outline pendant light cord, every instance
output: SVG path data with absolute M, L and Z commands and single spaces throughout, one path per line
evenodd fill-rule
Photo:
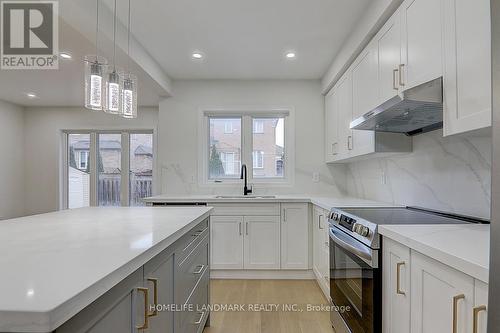
M 114 26 L 113 35 L 114 42 L 113 57 L 113 71 L 117 70 L 116 69 L 115 65 L 116 63 L 116 30 L 117 12 L 117 0 L 114 0 L 114 18 L 113 22 Z
M 129 0 L 128 3 L 128 27 L 127 46 L 127 72 L 131 71 L 130 70 L 130 43 L 131 25 L 131 0 Z
M 98 60 L 98 43 L 99 25 L 99 0 L 96 0 L 96 43 L 95 48 L 96 46 L 96 53 L 95 51 L 96 57 L 96 63 Z

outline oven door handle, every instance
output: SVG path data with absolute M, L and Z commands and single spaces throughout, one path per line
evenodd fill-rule
M 346 235 L 344 236 L 341 231 L 335 231 L 334 228 L 330 228 L 329 234 L 331 239 L 338 245 L 349 252 L 354 254 L 364 260 L 371 262 L 373 258 L 371 249 L 370 249 L 358 241 Z

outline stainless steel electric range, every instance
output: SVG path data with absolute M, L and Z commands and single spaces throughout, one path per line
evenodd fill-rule
M 333 304 L 331 315 L 331 320 L 336 333 L 375 333 L 382 332 L 382 275 L 381 249 L 383 245 L 378 230 L 378 225 L 397 224 L 452 224 L 475 223 L 490 223 L 485 220 L 410 207 L 379 207 L 375 208 L 333 208 L 329 215 L 330 255 L 330 293 Z

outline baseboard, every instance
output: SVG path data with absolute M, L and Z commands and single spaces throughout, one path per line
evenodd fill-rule
M 324 281 L 324 279 L 319 271 L 313 267 L 313 273 L 319 286 L 323 292 L 323 293 L 327 299 L 328 300 L 330 300 L 330 291 L 329 286 L 326 285 L 326 281 Z
M 315 276 L 312 270 L 210 270 L 210 278 L 213 279 L 301 279 L 314 280 Z

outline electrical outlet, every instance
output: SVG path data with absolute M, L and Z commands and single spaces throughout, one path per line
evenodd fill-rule
M 318 172 L 313 172 L 312 177 L 312 181 L 316 183 L 318 183 L 320 180 L 320 173 Z

